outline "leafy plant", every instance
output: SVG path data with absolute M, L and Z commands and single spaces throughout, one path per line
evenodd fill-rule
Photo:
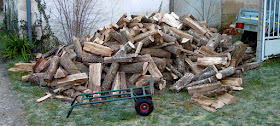
M 34 55 L 33 51 L 34 53 L 35 48 L 34 44 L 30 43 L 27 37 L 24 34 L 22 38 L 18 36 L 16 32 L 12 33 L 14 34 L 8 34 L 10 35 L 3 36 L 0 38 L 2 43 L 3 47 L 1 51 L 2 57 L 5 59 L 15 59 L 17 57 L 23 57 L 24 61 L 28 61 L 28 59 Z

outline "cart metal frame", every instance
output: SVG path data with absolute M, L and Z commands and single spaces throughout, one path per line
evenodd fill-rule
M 103 92 L 86 93 L 77 95 L 71 104 L 71 107 L 67 115 L 67 119 L 69 117 L 73 110 L 76 106 L 92 104 L 108 102 L 124 100 L 130 99 L 134 99 L 136 102 L 136 99 L 148 97 L 152 97 L 152 91 L 153 93 L 154 88 L 154 84 L 152 76 L 150 79 L 150 85 L 146 86 L 129 88 L 125 89 L 116 90 L 102 91 Z M 142 95 L 137 95 L 137 94 L 133 92 L 138 89 L 141 89 L 143 93 Z M 78 97 L 82 97 L 81 102 L 74 102 L 76 101 Z M 146 93 L 145 89 L 150 88 L 150 91 L 151 93 Z M 117 91 L 121 92 L 118 94 L 111 94 L 114 92 L 119 92 Z M 102 100 L 96 101 L 101 98 L 103 98 L 106 100 Z M 90 101 L 88 102 L 84 102 L 87 98 Z M 98 95 L 97 94 L 101 96 L 95 96 L 93 95 Z M 123 92 L 126 91 L 126 93 L 120 93 Z M 107 99 L 107 98 L 111 98 L 112 99 Z M 125 97 L 120 97 L 123 96 Z M 95 99 L 97 100 L 92 100 Z

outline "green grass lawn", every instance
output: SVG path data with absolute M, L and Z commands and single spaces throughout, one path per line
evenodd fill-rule
M 161 91 L 156 91 L 153 97 L 154 107 L 155 108 L 152 114 L 146 117 L 139 116 L 134 109 L 134 101 L 132 100 L 121 101 L 106 103 L 101 106 L 83 107 L 76 107 L 69 118 L 65 118 L 70 107 L 70 103 L 62 102 L 59 100 L 54 99 L 45 101 L 41 103 L 36 103 L 36 99 L 44 96 L 44 93 L 48 91 L 46 87 L 33 86 L 28 83 L 20 83 L 20 76 L 23 74 L 15 73 L 10 75 L 12 82 L 12 86 L 16 94 L 23 104 L 24 109 L 30 125 L 110 125 L 280 125 L 280 58 L 267 61 L 260 67 L 254 70 L 244 73 L 243 80 L 244 82 L 243 86 L 245 90 L 238 92 L 233 92 L 234 96 L 238 97 L 238 102 L 234 104 L 226 106 L 214 113 L 210 113 L 195 105 L 191 105 L 191 109 L 170 103 L 173 101 L 184 102 L 190 102 L 190 97 L 187 92 L 173 93 L 167 90 Z

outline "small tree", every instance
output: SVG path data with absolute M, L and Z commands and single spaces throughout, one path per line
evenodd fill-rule
M 210 22 L 212 22 L 212 19 L 214 15 L 215 15 L 217 11 L 216 7 L 215 0 L 197 0 L 200 2 L 196 2 L 201 4 L 201 8 L 199 9 L 191 4 L 190 5 L 189 0 L 184 0 L 191 8 L 195 9 L 195 10 L 198 14 L 199 15 L 198 20 Z
M 102 20 L 102 12 L 100 8 L 97 8 L 98 0 L 53 0 L 54 3 L 59 15 L 56 17 L 59 21 L 59 23 L 62 27 L 65 41 L 69 43 L 72 42 L 72 38 L 73 36 L 80 37 L 92 32 L 95 28 L 96 23 Z

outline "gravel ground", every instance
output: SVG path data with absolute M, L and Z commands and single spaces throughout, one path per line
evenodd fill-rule
M 10 88 L 10 82 L 9 78 L 7 74 L 7 70 L 5 68 L 5 64 L 0 61 L 0 126 L 23 126 L 27 125 L 27 122 L 24 115 L 24 110 L 23 112 L 22 106 L 15 96 L 12 94 L 14 93 Z

